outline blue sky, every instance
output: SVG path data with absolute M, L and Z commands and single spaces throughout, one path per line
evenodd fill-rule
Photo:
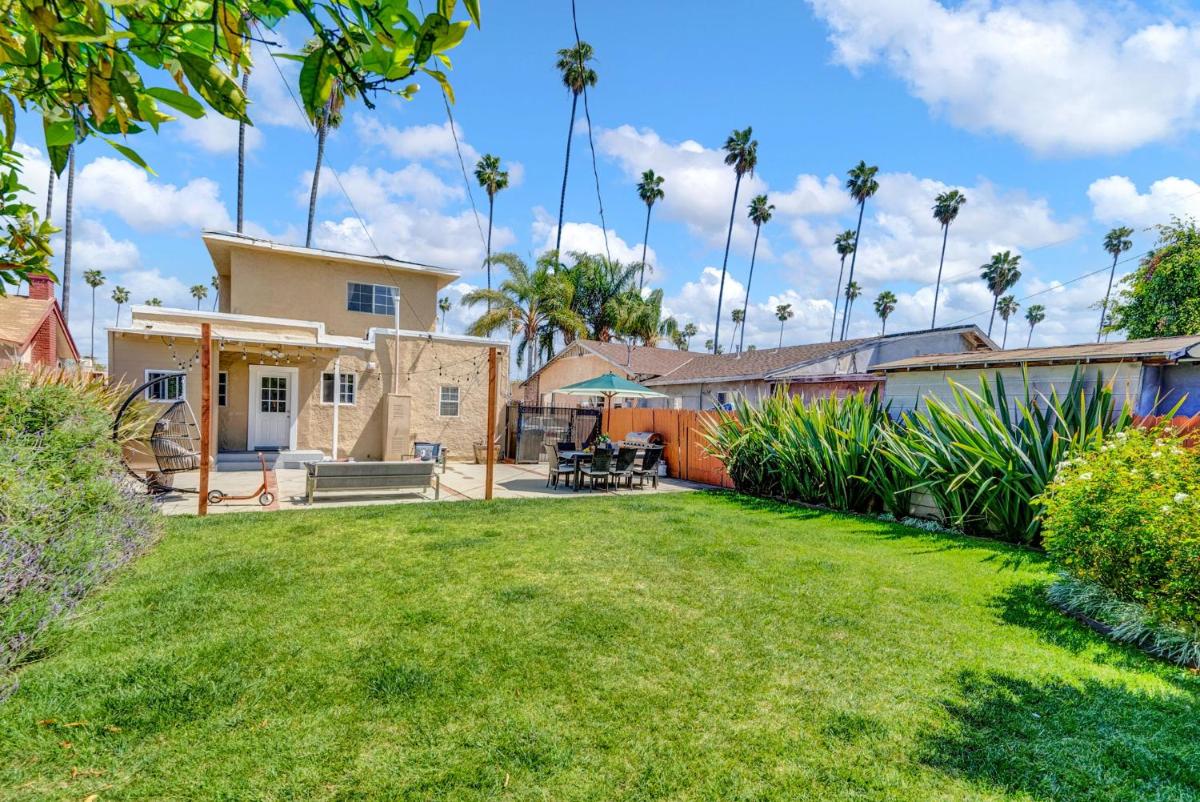
M 888 331 L 927 327 L 941 237 L 928 209 L 938 191 L 958 186 L 970 199 L 950 233 L 939 324 L 971 319 L 986 327 L 990 301 L 977 269 L 998 248 L 1022 253 L 1024 274 L 1015 294 L 1049 309 L 1034 344 L 1085 341 L 1093 334 L 1107 275 L 1072 281 L 1109 263 L 1100 245 L 1108 228 L 1125 223 L 1135 229 L 1133 256 L 1154 244 L 1150 225 L 1200 211 L 1195 134 L 1200 104 L 1200 18 L 1182 6 L 1052 4 L 993 2 L 940 4 L 932 0 L 820 0 L 791 4 L 756 4 L 734 14 L 728 3 L 676 4 L 578 0 L 580 34 L 596 48 L 599 84 L 590 94 L 601 188 L 613 257 L 634 261 L 640 255 L 645 208 L 635 196 L 636 175 L 649 166 L 665 177 L 666 199 L 656 207 L 649 237 L 655 285 L 664 287 L 670 313 L 701 328 L 696 348 L 711 330 L 733 179 L 718 150 L 731 129 L 751 125 L 759 145 L 759 168 L 740 196 L 721 339 L 733 334 L 727 311 L 743 297 L 753 232 L 744 214 L 752 193 L 767 192 L 777 209 L 763 233 L 751 296 L 747 341 L 770 347 L 779 339 L 774 305 L 793 303 L 785 344 L 827 339 L 838 266 L 831 239 L 854 222 L 856 212 L 841 187 L 847 169 L 861 158 L 880 167 L 881 190 L 867 205 L 856 277 L 864 289 L 850 326 L 856 336 L 879 330 L 870 303 L 885 288 L 901 298 Z M 74 267 L 106 272 L 97 323 L 112 324 L 111 286 L 127 285 L 138 302 L 155 295 L 169 305 L 194 306 L 186 290 L 213 272 L 197 235 L 202 227 L 229 228 L 234 211 L 236 124 L 218 118 L 173 124 L 133 142 L 158 173 L 148 176 L 96 141 L 81 148 Z M 352 104 L 325 157 L 372 233 L 369 239 L 332 173 L 323 173 L 317 245 L 449 265 L 464 272 L 451 297 L 481 283 L 482 245 L 436 86 L 427 80 L 413 102 L 380 96 L 374 111 Z M 570 99 L 553 68 L 555 50 L 573 43 L 569 3 L 485 3 L 484 27 L 454 53 L 455 112 L 469 172 L 479 153 L 494 152 L 513 170 L 513 186 L 497 198 L 495 244 L 529 258 L 553 242 Z M 251 85 L 254 119 L 247 180 L 248 232 L 285 241 L 302 240 L 315 145 L 265 49 L 258 49 Z M 563 248 L 603 249 L 590 154 L 582 122 L 575 130 Z M 46 167 L 26 118 L 27 180 L 40 194 Z M 87 288 L 77 279 L 71 319 L 86 352 Z M 447 329 L 462 330 L 471 314 L 456 306 Z M 299 30 L 276 32 L 285 49 L 301 45 Z M 1015 319 L 1008 344 L 1024 344 L 1026 325 Z M 487 199 L 472 186 L 482 217 Z M 294 64 L 279 65 L 294 81 Z

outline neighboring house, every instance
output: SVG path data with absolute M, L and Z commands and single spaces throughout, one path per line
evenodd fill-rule
M 436 333 L 438 291 L 458 278 L 457 271 L 380 257 L 369 257 L 284 245 L 228 233 L 207 232 L 203 235 L 219 282 L 218 312 L 134 306 L 130 325 L 109 329 L 109 375 L 133 387 L 165 373 L 174 377 L 146 391 L 151 403 L 185 399 L 199 418 L 201 323 L 212 325 L 213 443 L 229 464 L 245 459 L 236 452 L 275 450 L 285 452 L 283 465 L 323 456 L 363 460 L 394 459 L 413 453 L 413 441 L 441 442 L 454 458 L 470 458 L 474 443 L 485 440 L 489 347 L 498 347 L 498 408 L 503 406 L 509 361 L 506 341 Z
M 643 382 L 648 386 L 668 395 L 669 399 L 649 401 L 648 405 L 698 410 L 726 407 L 739 397 L 756 404 L 781 388 L 793 395 L 815 397 L 874 389 L 882 382 L 881 377 L 868 372 L 876 364 L 921 354 L 994 350 L 995 345 L 975 324 L 833 342 L 746 351 L 740 354 L 699 354 L 675 369 Z
M 1022 393 L 1026 374 L 1033 392 L 1048 396 L 1053 388 L 1061 394 L 1067 389 L 1076 368 L 1083 370 L 1089 391 L 1097 387 L 1097 381 L 1112 385 L 1118 406 L 1127 402 L 1137 414 L 1163 414 L 1182 399 L 1180 414 L 1192 415 L 1200 411 L 1200 335 L 1104 343 L 1003 350 L 992 353 L 940 354 L 903 359 L 877 364 L 871 370 L 886 380 L 885 396 L 895 414 L 921 407 L 930 395 L 951 401 L 950 380 L 976 391 L 983 376 L 992 382 L 999 373 L 1010 393 Z
M 53 368 L 78 366 L 80 356 L 55 297 L 54 284 L 51 278 L 45 275 L 29 276 L 29 296 L 0 296 L 0 367 L 16 364 Z
M 522 398 L 526 404 L 550 406 L 573 407 L 587 403 L 589 399 L 554 393 L 557 389 L 612 372 L 630 380 L 641 383 L 675 369 L 696 357 L 695 353 L 671 349 L 633 345 L 612 341 L 605 342 L 579 339 L 569 344 L 522 383 Z

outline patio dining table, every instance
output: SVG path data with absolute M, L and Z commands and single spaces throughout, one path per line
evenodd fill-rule
M 582 469 L 584 462 L 590 462 L 594 452 L 590 451 L 576 450 L 564 450 L 558 452 L 560 458 L 571 461 L 574 467 L 574 471 L 572 479 L 572 489 L 577 492 L 580 486 Z

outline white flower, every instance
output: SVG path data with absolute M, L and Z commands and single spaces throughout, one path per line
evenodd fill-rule
M 1090 481 L 1093 476 L 1092 472 L 1085 472 L 1080 474 L 1078 478 L 1082 481 Z
M 1156 449 L 1151 452 L 1150 456 L 1156 459 L 1161 458 L 1162 452 Z
M 1126 440 L 1128 436 L 1126 432 L 1122 431 L 1116 433 L 1115 438 L 1122 441 Z
M 1172 507 L 1169 505 L 1162 505 L 1160 509 L 1163 513 L 1168 513 L 1172 512 Z
M 1173 499 L 1176 504 L 1181 504 L 1187 501 L 1189 498 L 1188 494 L 1183 492 L 1179 492 L 1174 495 Z

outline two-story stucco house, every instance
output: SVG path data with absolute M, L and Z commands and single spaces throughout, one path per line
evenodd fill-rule
M 361 256 L 280 244 L 229 233 L 204 232 L 218 281 L 217 312 L 134 306 L 130 324 L 108 329 L 110 378 L 134 386 L 165 373 L 176 377 L 146 391 L 151 403 L 186 399 L 199 418 L 201 388 L 199 348 L 202 323 L 210 323 L 212 334 L 213 437 L 218 467 L 245 463 L 248 451 L 279 451 L 285 466 L 320 457 L 363 460 L 396 459 L 412 453 L 413 441 L 442 442 L 452 459 L 471 458 L 474 444 L 485 440 L 489 348 L 498 347 L 498 388 L 507 388 L 508 342 L 436 333 L 438 292 L 459 277 L 457 271 L 382 257 Z

